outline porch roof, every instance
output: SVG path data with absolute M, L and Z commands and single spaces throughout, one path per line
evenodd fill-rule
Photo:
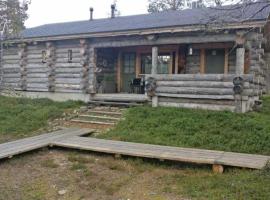
M 21 33 L 22 38 L 33 38 L 50 37 L 74 35 L 99 33 L 118 32 L 125 31 L 142 30 L 163 28 L 170 27 L 180 27 L 209 24 L 209 22 L 217 24 L 220 23 L 238 23 L 260 21 L 264 21 L 267 19 L 270 12 L 270 6 L 266 7 L 267 3 L 263 2 L 258 2 L 256 3 L 252 3 L 245 6 L 244 12 L 242 12 L 242 6 L 227 6 L 219 7 L 216 9 L 211 8 L 193 9 L 188 9 L 180 11 L 167 11 L 158 13 L 130 16 L 118 17 L 111 19 L 98 19 L 83 21 L 49 24 L 27 29 Z M 260 10 L 262 12 L 256 12 Z

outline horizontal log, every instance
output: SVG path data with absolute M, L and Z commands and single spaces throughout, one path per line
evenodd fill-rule
M 30 68 L 47 68 L 47 67 L 46 63 L 41 63 L 39 64 L 29 64 L 25 67 Z
M 63 68 L 61 67 L 70 68 L 81 68 L 82 67 L 80 63 L 70 63 L 66 62 L 68 63 L 55 63 L 55 67 L 58 68 Z
M 56 68 L 55 70 L 56 74 L 61 73 L 65 73 L 63 74 L 70 73 L 81 73 L 82 69 L 80 68 Z
M 213 88 L 233 88 L 234 86 L 233 82 L 227 82 L 209 81 L 157 81 L 157 86 L 174 87 L 196 87 Z M 249 86 L 249 82 L 245 82 L 244 85 L 244 87 L 248 88 Z
M 27 74 L 37 73 L 41 74 L 46 73 L 48 72 L 48 68 L 27 68 Z
M 28 52 L 27 59 L 29 60 L 33 59 L 34 60 L 42 60 L 42 52 L 39 53 L 41 54 L 29 54 Z
M 199 104 L 203 104 L 220 105 L 229 105 L 234 106 L 235 104 L 235 99 L 218 99 L 220 100 L 214 99 L 194 99 L 180 98 L 162 97 L 158 97 L 158 102 L 163 102 L 180 103 L 189 103 L 194 104 L 192 103 Z
M 50 91 L 46 88 L 39 88 L 31 87 L 27 87 L 26 89 L 27 91 L 36 92 L 47 92 Z
M 57 58 L 55 61 L 56 64 L 57 62 L 56 66 L 58 64 L 62 64 L 69 63 L 69 61 L 67 57 L 65 58 Z M 72 63 L 77 63 L 81 64 L 80 61 L 81 63 L 81 58 L 72 58 L 71 64 Z
M 30 88 L 37 88 L 44 89 L 48 89 L 48 85 L 46 84 L 32 83 L 27 83 L 27 87 Z
M 66 93 L 85 93 L 81 90 L 73 90 L 58 88 L 56 86 L 55 91 L 55 92 Z
M 72 54 L 73 53 L 77 54 L 75 53 L 79 54 L 80 52 L 80 48 L 78 45 L 78 48 L 74 47 L 75 48 L 64 48 L 60 47 L 62 48 L 58 48 L 54 51 L 56 51 L 56 54 L 61 54 L 61 53 L 65 54 L 66 53 L 67 54 L 69 50 L 72 50 Z
M 20 64 L 19 63 L 17 64 L 5 64 L 3 65 L 3 69 L 9 69 L 16 68 L 20 68 Z
M 68 58 L 68 52 L 62 53 L 56 52 L 55 57 L 57 58 L 55 59 Z M 78 52 L 72 52 L 72 57 L 75 58 L 81 58 L 81 54 Z
M 30 83 L 44 83 L 44 84 L 48 83 L 48 78 L 27 78 L 27 82 Z
M 234 99 L 234 95 L 205 95 L 183 94 L 178 94 L 162 93 L 156 93 L 155 95 L 159 97 L 165 97 L 178 98 L 195 99 L 208 99 L 221 100 L 225 99 L 223 100 L 232 100 Z
M 183 74 L 171 75 L 165 74 L 163 75 L 153 75 L 155 76 L 150 75 L 146 75 L 146 79 L 149 77 L 153 77 L 158 81 L 233 81 L 233 79 L 238 75 L 232 74 L 225 75 L 223 74 Z M 253 75 L 251 74 L 241 75 L 245 81 L 249 81 L 253 79 Z
M 57 78 L 55 81 L 55 83 L 62 84 L 78 84 L 79 85 L 81 81 L 81 79 L 71 79 L 67 78 L 63 79 Z
M 71 78 L 69 79 L 77 78 L 81 78 L 82 77 L 80 73 L 75 74 L 71 74 L 67 73 L 68 74 L 61 73 L 63 74 L 55 74 L 56 79 L 57 78 L 61 78 L 59 79 L 64 78 Z
M 17 59 L 13 60 L 3 60 L 3 64 L 19 64 L 20 62 L 20 60 L 15 60 Z
M 34 50 L 28 50 L 27 53 L 29 55 L 42 55 L 42 51 L 46 51 L 45 47 L 44 49 Z
M 19 73 L 20 72 L 20 68 L 11 68 L 5 69 L 4 67 L 3 72 L 4 74 L 8 74 Z
M 183 103 L 179 103 L 163 102 L 159 102 L 158 104 L 159 106 L 168 107 L 173 107 L 184 108 L 197 109 L 214 110 L 221 111 L 226 110 L 234 112 L 235 110 L 235 106 L 220 105 L 204 104 L 199 104 Z
M 28 75 L 27 73 L 27 78 L 47 78 L 48 77 L 47 73 L 29 73 Z
M 20 58 L 18 54 L 14 55 L 5 55 L 3 56 L 3 60 L 20 60 Z
M 3 78 L 3 82 L 6 83 L 17 83 L 21 81 L 21 79 L 19 78 Z
M 55 84 L 55 88 L 59 88 L 71 90 L 80 90 L 81 88 L 81 86 L 76 84 Z
M 19 73 L 4 73 L 3 76 L 3 78 L 20 78 L 21 74 Z
M 162 93 L 181 94 L 189 94 L 208 95 L 234 95 L 234 93 L 233 88 L 225 88 L 227 89 L 221 88 L 205 88 L 187 87 L 177 87 L 179 88 L 173 87 L 159 87 L 156 89 L 156 93 Z M 249 94 L 253 92 L 251 91 L 253 90 L 245 89 L 243 94 L 246 95 L 251 95 Z

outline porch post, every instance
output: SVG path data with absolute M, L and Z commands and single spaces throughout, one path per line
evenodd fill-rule
M 245 56 L 245 48 L 241 47 L 239 47 L 238 49 L 237 47 L 236 54 L 236 75 L 242 75 L 244 74 L 244 70 Z
M 244 70 L 245 56 L 245 49 L 242 44 L 236 50 L 236 72 L 235 70 L 236 76 L 240 76 L 244 74 Z M 236 112 L 238 113 L 242 113 L 246 112 L 246 102 L 242 100 L 242 95 L 240 94 L 235 94 L 235 100 Z
M 152 67 L 151 74 L 153 75 L 157 74 L 158 60 L 158 47 L 154 46 L 156 47 L 152 47 Z
M 156 47 L 152 47 L 152 68 L 151 72 L 152 76 L 156 75 L 157 74 L 158 62 L 158 47 L 154 46 Z M 152 107 L 158 107 L 158 96 L 153 96 L 152 99 Z

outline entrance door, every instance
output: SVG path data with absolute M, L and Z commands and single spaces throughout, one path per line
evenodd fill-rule
M 214 49 L 210 50 L 206 50 L 206 73 L 211 74 L 223 74 L 224 72 L 224 68 L 225 54 L 225 50 L 223 49 Z
M 121 75 L 122 83 L 122 88 L 121 92 L 128 93 L 132 92 L 131 91 L 130 85 L 132 81 L 136 76 L 135 72 L 136 62 L 136 53 L 125 53 L 123 54 L 122 77 Z

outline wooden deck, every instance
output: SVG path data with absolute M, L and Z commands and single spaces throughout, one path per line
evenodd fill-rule
M 207 150 L 187 148 L 183 148 L 144 144 L 134 143 L 99 139 L 84 137 L 79 137 L 95 131 L 86 129 L 71 128 L 46 134 L 3 144 L 0 144 L 0 159 L 14 157 L 12 156 L 49 146 L 54 146 L 82 150 L 120 155 L 134 156 L 135 157 L 152 158 L 162 160 L 167 160 L 192 163 L 205 164 L 213 165 L 213 170 L 219 172 L 223 172 L 223 166 L 229 166 L 256 169 L 263 169 L 270 160 L 270 156 L 255 155 L 229 152 Z

